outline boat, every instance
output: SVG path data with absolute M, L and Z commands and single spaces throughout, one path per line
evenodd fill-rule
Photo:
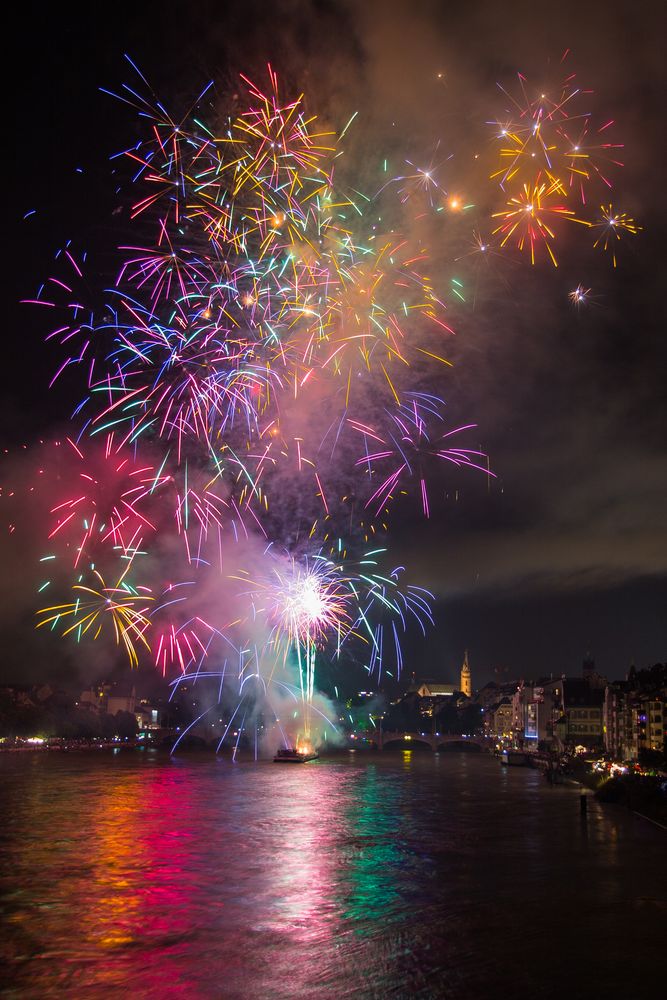
M 300 750 L 296 748 L 280 748 L 272 760 L 277 763 L 305 763 L 318 758 L 319 754 L 313 750 Z
M 513 750 L 503 750 L 500 755 L 500 760 L 501 764 L 515 766 L 528 766 L 529 763 L 528 756 L 525 752 Z

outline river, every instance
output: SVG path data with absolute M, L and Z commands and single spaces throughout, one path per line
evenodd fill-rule
M 590 798 L 587 819 L 582 821 L 577 786 L 549 786 L 536 770 L 503 767 L 487 755 L 424 752 L 342 753 L 304 765 L 240 762 L 204 754 L 167 755 L 156 751 L 0 754 L 3 818 L 0 841 L 4 997 L 78 998 L 275 1000 L 342 998 L 487 1000 L 499 996 L 542 998 L 634 998 L 661 980 L 666 916 L 665 832 L 618 806 L 601 806 Z

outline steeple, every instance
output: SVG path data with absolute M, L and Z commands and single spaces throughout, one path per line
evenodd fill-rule
M 461 669 L 460 688 L 461 692 L 470 698 L 472 694 L 471 672 L 468 660 L 468 651 L 465 649 L 463 665 Z
M 590 650 L 588 650 L 582 664 L 582 676 L 585 678 L 589 678 L 595 671 L 595 662 Z

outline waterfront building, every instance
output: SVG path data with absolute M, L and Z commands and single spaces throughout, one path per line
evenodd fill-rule
M 489 736 L 501 738 L 506 738 L 510 736 L 512 731 L 512 720 L 513 716 L 512 703 L 510 697 L 503 697 L 500 701 L 488 707 L 485 711 L 484 717 L 485 723 L 485 734 Z
M 137 705 L 136 690 L 133 684 L 130 690 L 123 691 L 116 689 L 113 694 L 109 694 L 106 711 L 110 714 L 114 715 L 120 711 L 134 714 Z
M 131 688 L 122 689 L 115 685 L 103 683 L 81 692 L 78 703 L 83 707 L 92 709 L 98 712 L 114 715 L 118 712 L 129 712 L 133 713 L 137 705 L 137 693 L 133 684 Z
M 143 701 L 136 706 L 134 712 L 139 732 L 153 732 L 161 730 L 163 727 L 160 710 L 147 702 Z
M 520 679 L 512 695 L 511 701 L 512 709 L 512 714 L 511 729 L 512 733 L 517 740 L 522 740 L 524 735 L 524 681 Z
M 666 723 L 665 704 L 667 697 L 667 672 L 664 666 L 657 665 L 649 670 L 636 671 L 632 666 L 626 681 L 610 683 L 605 690 L 603 708 L 604 742 L 606 751 L 614 757 L 625 760 L 638 760 L 643 751 L 664 752 Z
M 626 759 L 625 745 L 628 739 L 626 706 L 627 686 L 626 682 L 617 682 L 606 686 L 603 703 L 603 737 L 605 751 L 612 757 L 616 759 Z
M 532 742 L 535 746 L 541 743 L 550 745 L 559 740 L 555 722 L 563 716 L 563 701 L 564 679 L 549 677 L 527 682 L 522 680 L 518 685 L 512 698 L 512 733 L 518 741 Z
M 455 695 L 457 691 L 454 685 L 435 682 L 425 681 L 413 692 L 418 698 L 419 713 L 422 717 L 433 719 L 442 708 L 445 703 L 455 704 Z
M 562 680 L 563 694 L 562 707 L 564 712 L 556 724 L 556 734 L 563 744 L 584 746 L 589 749 L 600 748 L 603 743 L 603 712 L 604 690 L 591 687 L 587 680 L 576 678 L 566 678 Z
M 79 703 L 82 707 L 86 707 L 98 712 L 107 712 L 108 708 L 108 700 L 111 689 L 111 685 L 104 682 L 83 691 L 82 691 L 79 697 Z
M 632 699 L 626 693 L 621 702 L 619 708 L 619 724 L 620 738 L 616 755 L 623 760 L 637 760 L 639 753 L 637 734 L 637 725 L 636 710 L 633 711 Z
M 622 746 L 624 759 L 639 760 L 643 751 L 662 751 L 664 747 L 664 699 L 644 692 L 629 692 L 626 696 L 624 710 L 624 727 L 625 739 Z
M 656 751 L 660 751 L 663 749 L 665 740 L 665 726 L 664 699 L 660 698 L 649 698 L 646 703 L 645 707 L 646 715 L 646 736 L 647 748 Z
M 478 691 L 476 695 L 476 702 L 485 710 L 499 703 L 505 698 L 509 699 L 510 703 L 517 687 L 517 681 L 512 681 L 500 683 L 491 681 Z

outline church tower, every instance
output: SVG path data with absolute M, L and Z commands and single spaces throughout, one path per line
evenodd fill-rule
M 461 692 L 470 698 L 472 694 L 471 672 L 468 660 L 468 652 L 466 649 L 463 664 L 461 669 L 460 688 Z
M 589 650 L 582 664 L 582 675 L 584 679 L 589 679 L 595 672 L 595 662 Z

